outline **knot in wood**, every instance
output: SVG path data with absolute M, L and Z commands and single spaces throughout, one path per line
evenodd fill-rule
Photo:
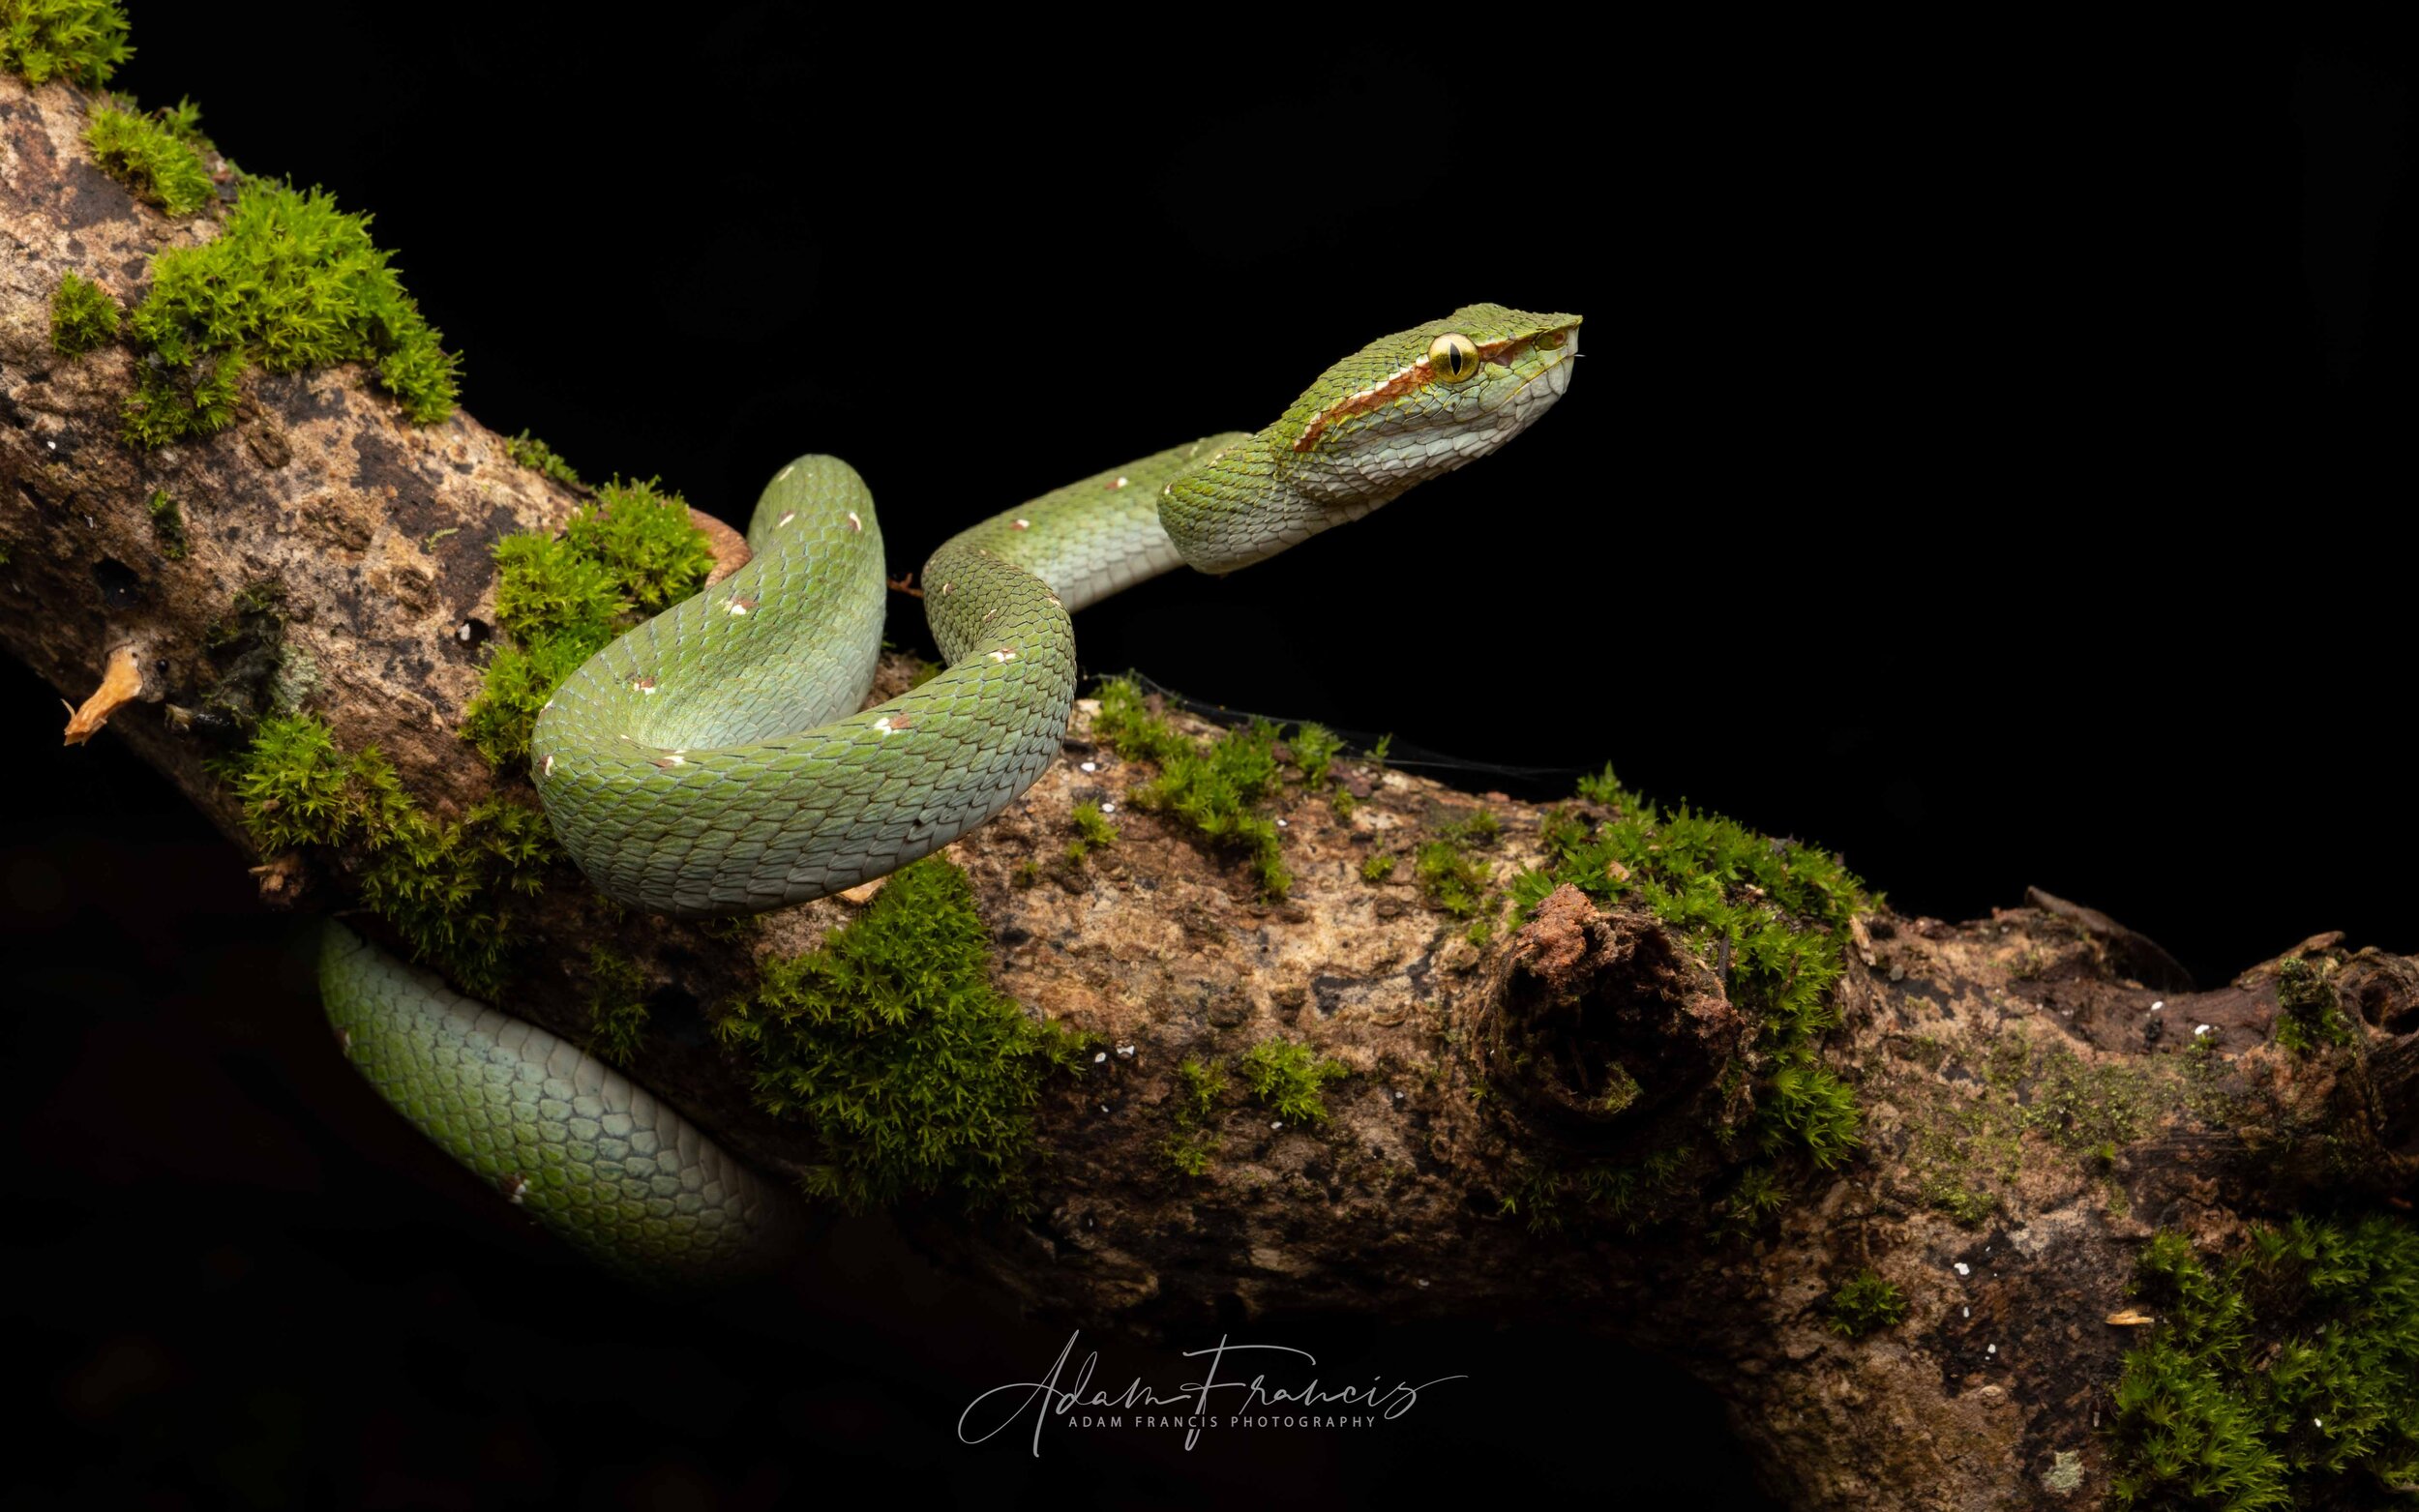
M 1508 943 L 1490 988 L 1482 1043 L 1490 1082 L 1503 1089 L 1520 1120 L 1553 1142 L 1598 1151 L 1650 1141 L 1675 1117 L 1722 1121 L 1745 1111 L 1725 1109 L 1718 1085 L 1724 1068 L 1745 1052 L 1750 1024 L 1726 997 L 1717 979 L 1642 905 L 1600 909 L 1581 891 L 1565 884 L 1546 897 Z

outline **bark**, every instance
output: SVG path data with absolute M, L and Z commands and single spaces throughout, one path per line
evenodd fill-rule
M 1347 819 L 1295 783 L 1278 801 L 1294 892 L 1273 904 L 1173 820 L 1136 811 L 1128 794 L 1150 772 L 1091 742 L 1090 705 L 1079 705 L 1060 762 L 1003 816 L 952 847 L 996 932 L 1000 983 L 1022 1002 L 1110 1046 L 1107 1058 L 1044 1101 L 1033 1217 L 972 1223 L 941 1206 L 900 1215 L 913 1238 L 1033 1308 L 1152 1331 L 1298 1313 L 1537 1315 L 1670 1353 L 1726 1395 L 1740 1437 L 1784 1497 L 1804 1507 L 2092 1505 L 2106 1483 L 2097 1421 L 2130 1338 L 2117 1314 L 2140 1239 L 2169 1226 L 2210 1244 L 2304 1202 L 2394 1195 L 2419 1174 L 2419 962 L 2317 938 L 2360 1043 L 2302 1059 L 2275 1046 L 2276 964 L 2198 993 L 2159 947 L 2091 911 L 2046 897 L 1960 925 L 1878 911 L 1859 918 L 1827 1061 L 1858 1087 L 1866 1144 L 1841 1170 L 1803 1172 L 1788 1206 L 1758 1226 L 1726 1222 L 1714 1200 L 1755 1111 L 1753 1029 L 1720 977 L 1639 908 L 1601 909 L 1568 890 L 1486 948 L 1423 901 L 1406 864 L 1374 885 L 1359 866 L 1482 802 L 1504 824 L 1486 858 L 1501 877 L 1539 858 L 1538 808 L 1359 766 L 1343 779 L 1363 799 Z M 66 361 L 48 347 L 48 298 L 63 272 L 81 271 L 132 305 L 155 252 L 209 236 L 210 219 L 168 222 L 93 168 L 81 144 L 82 98 L 0 77 L 0 640 L 75 704 L 96 691 L 114 653 L 129 649 L 142 686 L 97 738 L 125 740 L 243 845 L 231 797 L 205 767 L 278 664 L 214 637 L 248 588 L 276 583 L 286 607 L 285 658 L 346 750 L 381 746 L 419 801 L 444 815 L 522 780 L 490 772 L 455 732 L 479 679 L 499 536 L 560 525 L 579 496 L 523 467 L 470 416 L 415 429 L 351 369 L 250 378 L 240 424 L 201 443 L 139 454 L 116 439 L 134 362 L 123 345 Z M 798 1131 L 756 1111 L 742 1067 L 704 1033 L 715 1004 L 749 982 L 754 956 L 803 949 L 857 905 L 839 898 L 770 914 L 750 943 L 605 907 L 566 870 L 527 922 L 515 1012 L 576 1037 L 587 1032 L 582 964 L 599 944 L 636 959 L 658 988 L 641 1076 L 746 1159 L 778 1173 L 801 1159 Z M 1176 1066 L 1188 1055 L 1224 1060 L 1272 1033 L 1305 1041 L 1355 1073 L 1328 1089 L 1331 1119 L 1299 1127 L 1230 1095 L 1208 1173 L 1180 1176 L 1159 1148 L 1176 1128 Z M 1634 1161 L 1683 1141 L 1697 1164 L 1621 1219 L 1569 1202 L 1540 1214 L 1534 1173 Z M 1852 1343 L 1828 1331 L 1826 1298 L 1867 1265 L 1903 1289 L 1909 1319 Z M 349 904 L 343 859 L 262 856 L 264 890 L 312 909 Z M 1124 837 L 1078 868 L 1059 858 L 1081 802 L 1114 805 Z M 156 489 L 180 502 L 191 550 L 171 560 L 144 507 Z M 1602 1110 L 1616 1061 L 1645 1090 L 1618 1113 Z M 2062 1493 L 2044 1478 L 2063 1450 L 2081 1453 L 2082 1482 Z

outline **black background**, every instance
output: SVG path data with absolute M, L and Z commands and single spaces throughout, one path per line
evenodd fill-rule
M 1135 667 L 1192 697 L 1544 775 L 1453 780 L 1542 795 L 1609 757 L 1630 784 L 1834 846 L 1905 911 L 1968 918 L 2044 885 L 2151 934 L 2210 984 L 2321 929 L 2416 951 L 2406 704 L 2413 300 L 2407 54 L 2398 38 L 2325 32 L 2061 37 L 1639 32 L 1590 45 L 1545 30 L 1396 28 L 1346 44 L 1316 14 L 1180 43 L 1131 32 L 845 35 L 772 6 L 687 5 L 639 23 L 549 21 L 500 3 L 444 19 L 329 5 L 136 4 L 128 88 L 150 104 L 192 94 L 226 153 L 363 207 L 465 367 L 465 408 L 505 433 L 529 426 L 589 475 L 657 476 L 733 520 L 788 456 L 836 451 L 872 482 L 897 570 L 969 520 L 1081 474 L 1210 430 L 1262 425 L 1333 356 L 1470 299 L 1583 312 L 1585 364 L 1559 409 L 1502 456 L 1235 578 L 1165 578 L 1085 613 L 1078 637 L 1094 670 Z M 853 1479 L 969 1501 L 1224 1503 L 1274 1492 L 1358 1506 L 1460 1487 L 1726 1505 L 1748 1496 L 1711 1398 L 1670 1370 L 1534 1325 L 1300 1333 L 1337 1377 L 1468 1375 L 1388 1431 L 1175 1445 L 1127 1434 L 963 1449 L 950 1430 L 969 1395 L 1044 1366 L 1062 1342 L 856 1225 L 788 1285 L 677 1310 L 602 1284 L 514 1224 L 355 1083 L 325 1043 L 304 962 L 306 923 L 260 910 L 237 855 L 108 738 L 61 754 L 51 691 L 1 673 L 21 806 L 6 826 L 9 1118 L 31 1173 L 14 1201 L 13 1373 L 45 1401 L 39 1450 L 12 1468 L 64 1502 L 463 1505 L 519 1499 L 653 1506 L 778 1505 Z M 1177 1375 L 1172 1350 L 1108 1339 L 1107 1377 Z

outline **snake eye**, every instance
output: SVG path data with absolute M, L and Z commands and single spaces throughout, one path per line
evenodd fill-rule
M 1447 383 L 1460 383 L 1475 375 L 1479 370 L 1481 363 L 1476 346 L 1466 336 L 1456 333 L 1448 333 L 1433 339 L 1427 360 L 1433 373 Z

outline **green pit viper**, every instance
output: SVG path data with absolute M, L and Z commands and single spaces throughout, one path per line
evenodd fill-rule
M 614 640 L 565 680 L 537 721 L 529 771 L 558 838 L 595 887 L 627 907 L 682 917 L 752 912 L 823 897 L 893 872 L 990 819 L 1022 794 L 1059 753 L 1076 688 L 1072 611 L 1181 564 L 1220 575 L 1264 559 L 1499 448 L 1539 417 L 1568 386 L 1580 317 L 1477 305 L 1375 341 L 1327 370 L 1273 424 L 1256 433 L 1217 434 L 1122 464 L 974 525 L 941 545 L 923 569 L 924 608 L 946 667 L 911 692 L 860 712 L 876 667 L 886 597 L 882 546 L 868 488 L 845 462 L 809 455 L 780 469 L 755 507 L 744 568 Z M 576 1045 L 474 1001 L 331 922 L 319 963 L 323 999 L 343 1052 L 383 1096 L 433 1141 L 586 1254 L 617 1269 L 658 1278 L 701 1278 L 749 1269 L 783 1250 L 795 1216 L 789 1196 L 729 1157 L 672 1109 Z

